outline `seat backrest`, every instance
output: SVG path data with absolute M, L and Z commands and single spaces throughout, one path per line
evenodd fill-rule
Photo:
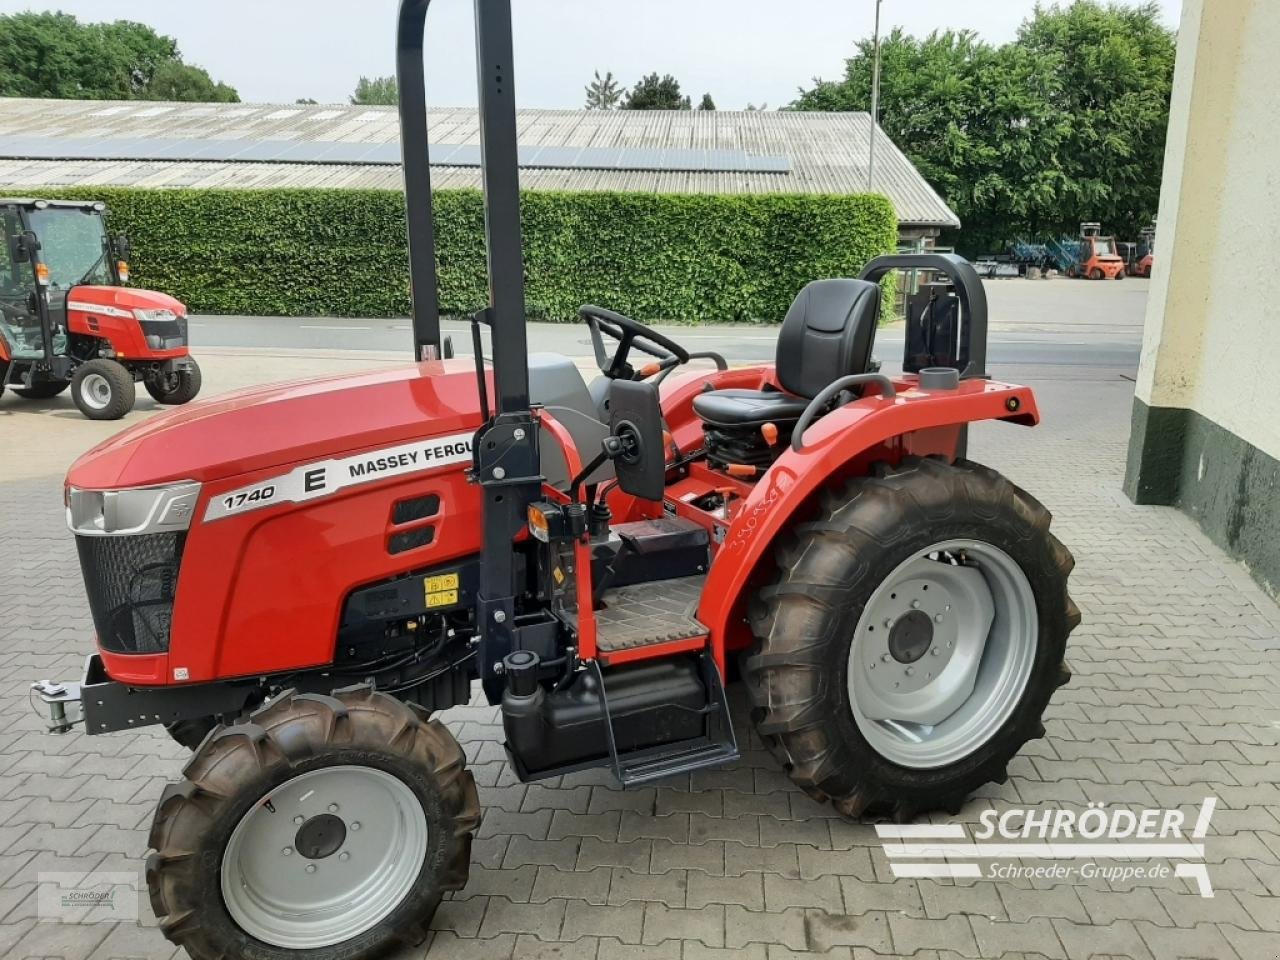
M 790 393 L 811 399 L 839 377 L 867 372 L 881 303 L 881 290 L 877 284 L 857 279 L 834 278 L 811 281 L 799 293 L 785 316 L 777 344 L 776 370 L 780 385 Z

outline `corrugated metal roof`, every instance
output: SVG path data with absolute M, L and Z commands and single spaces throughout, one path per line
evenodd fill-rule
M 397 142 L 400 129 L 395 108 L 331 105 L 209 104 L 0 99 L 0 184 L 27 188 L 81 185 L 210 188 L 329 187 L 399 188 L 402 180 L 397 166 L 237 161 L 4 158 L 5 146 L 23 139 L 141 141 L 138 152 L 145 155 L 147 140 L 311 141 L 372 144 Z M 812 112 L 520 110 L 518 137 L 523 149 L 541 146 L 686 150 L 723 150 L 790 159 L 789 172 L 544 168 L 523 170 L 520 178 L 525 189 L 600 190 L 684 193 L 856 193 L 865 191 L 871 122 L 866 113 L 816 113 Z M 960 220 L 883 132 L 877 136 L 876 189 L 889 197 L 903 226 L 957 227 Z M 430 109 L 428 118 L 433 141 L 442 144 L 478 144 L 477 112 L 470 108 Z M 480 186 L 477 168 L 433 165 L 433 184 L 442 188 Z

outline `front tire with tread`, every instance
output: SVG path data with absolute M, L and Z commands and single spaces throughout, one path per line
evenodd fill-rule
M 370 960 L 394 948 L 420 944 L 445 891 L 461 889 L 468 876 L 472 835 L 481 821 L 477 790 L 459 743 L 439 721 L 428 719 L 425 711 L 363 685 L 326 695 L 285 693 L 238 724 L 219 727 L 209 734 L 183 770 L 183 779 L 165 788 L 150 832 L 146 876 L 152 906 L 165 936 L 198 960 L 233 957 L 255 960 Z M 259 940 L 242 929 L 229 913 L 220 890 L 223 856 L 236 826 L 257 804 L 269 804 L 271 793 L 299 775 L 327 768 L 353 765 L 374 768 L 401 780 L 422 807 L 427 826 L 425 860 L 413 885 L 381 921 L 345 940 L 299 952 Z
M 116 420 L 122 418 L 133 408 L 136 397 L 135 386 L 131 372 L 113 359 L 97 358 L 79 365 L 75 370 L 71 379 L 71 391 L 73 400 L 80 411 L 86 418 L 94 420 Z M 87 384 L 105 383 L 109 392 L 105 398 L 89 395 Z
M 1044 735 L 1042 715 L 1054 690 L 1070 678 L 1063 660 L 1067 636 L 1081 618 L 1066 589 L 1074 560 L 1049 530 L 1051 515 L 1038 501 L 993 470 L 965 460 L 907 458 L 898 467 L 883 468 L 824 495 L 818 516 L 784 534 L 775 553 L 779 571 L 774 582 L 757 593 L 748 614 L 756 641 L 741 664 L 757 731 L 794 782 L 819 802 L 829 800 L 845 818 L 889 818 L 902 822 L 935 808 L 955 813 L 974 790 L 988 782 L 1005 782 L 1007 763 L 1027 741 Z M 882 757 L 860 732 L 851 709 L 846 675 L 855 626 L 874 591 L 906 557 L 950 538 L 966 538 L 996 545 L 1016 562 L 1034 590 L 1038 631 L 1030 674 L 1013 710 L 988 739 L 959 760 L 934 768 L 908 768 Z

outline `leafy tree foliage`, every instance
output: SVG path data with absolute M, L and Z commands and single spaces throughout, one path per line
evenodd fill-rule
M 638 81 L 622 102 L 621 108 L 631 110 L 691 110 L 691 98 L 681 94 L 679 82 L 669 74 L 659 77 L 658 73 L 652 73 Z
M 361 76 L 353 93 L 350 97 L 350 103 L 354 105 L 398 105 L 398 84 L 395 76 L 374 77 L 372 78 Z
M 698 107 L 699 110 L 716 110 L 716 106 L 710 92 L 704 93 Z
M 239 101 L 234 88 L 212 80 L 204 69 L 183 63 L 176 41 L 143 24 L 123 20 L 106 23 L 82 23 L 70 14 L 29 12 L 0 16 L 0 96 L 40 97 L 62 99 L 120 99 L 216 101 Z
M 617 107 L 623 96 L 623 91 L 611 71 L 607 72 L 602 79 L 597 69 L 594 73 L 593 81 L 585 87 L 586 98 L 585 107 L 590 110 L 611 110 Z
M 944 31 L 917 38 L 895 29 L 882 42 L 880 121 L 885 131 L 956 210 L 965 225 L 955 242 L 969 253 L 988 252 L 1017 237 L 1073 233 L 1082 220 L 1098 220 L 1121 235 L 1132 236 L 1154 216 L 1157 208 L 1174 57 L 1174 34 L 1160 24 L 1156 4 L 1129 7 L 1079 0 L 1067 6 L 1038 7 L 1011 43 L 996 47 L 967 31 Z M 863 39 L 839 81 L 816 80 L 791 106 L 804 110 L 869 110 L 873 43 Z

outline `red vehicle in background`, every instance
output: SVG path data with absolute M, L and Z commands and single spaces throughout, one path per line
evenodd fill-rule
M 1075 261 L 1068 266 L 1066 272 L 1069 277 L 1095 280 L 1124 278 L 1126 271 L 1125 262 L 1118 252 L 1115 237 L 1100 235 L 1100 223 L 1082 223 L 1081 234 L 1077 244 Z
M 0 198 L 0 393 L 7 387 L 24 400 L 49 399 L 70 388 L 77 407 L 89 419 L 114 420 L 124 416 L 134 406 L 136 382 L 141 381 L 154 399 L 160 404 L 183 404 L 196 397 L 201 385 L 200 369 L 189 353 L 186 308 L 179 300 L 159 292 L 127 288 L 129 243 L 125 235 L 107 236 L 103 202 Z

